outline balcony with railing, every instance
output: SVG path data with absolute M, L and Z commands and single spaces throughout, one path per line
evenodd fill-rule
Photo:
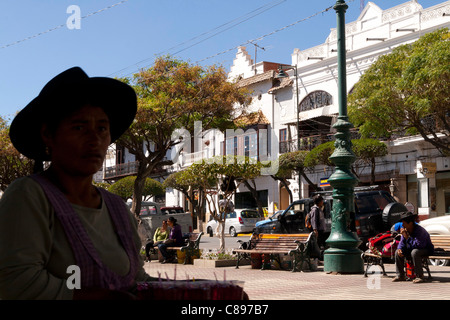
M 135 162 L 130 162 L 126 163 L 118 164 L 114 166 L 107 167 L 105 168 L 104 177 L 105 180 L 115 179 L 137 174 L 138 170 L 139 162 L 137 161 L 133 161 Z
M 300 145 L 297 144 L 297 139 L 292 139 L 279 142 L 279 152 L 280 154 L 289 152 L 293 152 L 299 150 L 309 151 L 313 149 L 319 145 L 330 141 L 334 141 L 334 134 L 328 134 L 324 135 L 314 135 L 302 137 L 300 139 Z M 357 139 L 360 137 L 359 132 L 355 130 L 351 130 L 351 139 Z

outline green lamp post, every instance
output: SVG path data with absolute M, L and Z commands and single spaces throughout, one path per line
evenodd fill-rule
M 354 126 L 348 121 L 347 110 L 346 65 L 345 28 L 345 12 L 348 7 L 344 0 L 337 0 L 334 8 L 337 14 L 338 87 L 339 114 L 337 122 L 333 126 L 338 131 L 335 135 L 335 150 L 329 159 L 337 166 L 335 171 L 328 180 L 333 189 L 332 223 L 330 237 L 325 241 L 329 247 L 324 253 L 324 271 L 328 273 L 335 272 L 344 274 L 359 273 L 363 273 L 363 262 L 361 256 L 361 250 L 357 249 L 361 242 L 355 234 L 349 230 L 350 215 L 355 212 L 354 205 L 354 188 L 358 180 L 352 173 L 350 168 L 356 157 L 352 151 L 351 144 L 350 129 Z

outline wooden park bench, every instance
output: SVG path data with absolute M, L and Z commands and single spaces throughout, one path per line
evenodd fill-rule
M 446 235 L 430 235 L 431 240 L 434 246 L 434 253 L 428 257 L 428 259 L 449 260 L 450 260 L 450 236 Z
M 185 241 L 184 245 L 180 246 L 169 246 L 168 245 L 167 250 L 178 251 L 185 253 L 183 264 L 192 263 L 193 263 L 193 257 L 194 257 L 199 254 L 199 247 L 201 236 L 203 235 L 203 231 L 199 233 L 189 233 L 184 237 Z M 153 249 L 158 250 L 158 246 Z
M 300 270 L 303 270 L 303 263 L 307 262 L 311 270 L 311 261 L 310 263 L 312 243 L 313 233 L 308 234 L 253 234 L 250 240 L 246 242 L 239 240 L 241 244 L 239 249 L 233 249 L 233 253 L 237 253 L 238 257 L 237 259 L 236 268 L 239 268 L 239 262 L 243 259 L 250 259 L 251 254 L 262 254 L 267 255 L 274 259 L 279 260 L 279 255 L 286 254 L 293 256 L 292 272 L 296 271 L 298 265 L 300 265 Z M 262 269 L 264 269 L 264 262 L 262 265 Z

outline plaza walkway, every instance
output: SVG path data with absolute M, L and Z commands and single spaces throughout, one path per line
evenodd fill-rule
M 450 267 L 438 267 L 430 266 L 432 277 L 432 281 L 416 284 L 409 282 L 391 282 L 395 274 L 395 266 L 391 264 L 386 264 L 387 277 L 383 277 L 379 272 L 365 277 L 361 274 L 351 275 L 327 274 L 323 271 L 323 267 L 319 266 L 318 271 L 310 272 L 294 272 L 279 270 L 267 270 L 251 269 L 251 266 L 240 266 L 239 270 L 234 267 L 206 268 L 191 265 L 171 264 L 161 264 L 155 261 L 145 263 L 145 269 L 151 276 L 158 277 L 159 272 L 163 278 L 174 279 L 176 265 L 176 280 L 190 278 L 203 279 L 234 280 L 243 281 L 244 289 L 251 300 L 412 300 L 450 300 Z

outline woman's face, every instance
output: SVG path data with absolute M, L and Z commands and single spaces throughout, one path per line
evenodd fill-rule
M 87 176 L 95 174 L 102 166 L 109 145 L 111 140 L 110 135 L 110 125 L 108 117 L 104 111 L 99 107 L 85 105 L 66 118 L 61 121 L 53 133 L 46 132 L 45 126 L 43 132 L 43 138 L 46 145 L 50 151 L 52 166 L 63 170 L 70 175 L 83 176 Z

